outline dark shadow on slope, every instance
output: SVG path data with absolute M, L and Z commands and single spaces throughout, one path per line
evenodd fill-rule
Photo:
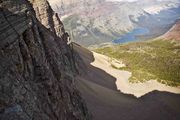
M 120 92 L 117 90 L 115 82 L 116 82 L 116 78 L 115 78 L 108 74 L 104 71 L 91 65 L 90 63 L 94 61 L 94 58 L 92 53 L 86 49 L 76 44 L 74 44 L 74 48 L 76 52 L 81 56 L 77 57 L 76 56 L 76 61 L 78 61 L 80 73 L 82 75 L 78 77 L 76 83 L 78 88 L 81 92 L 83 97 L 88 105 L 88 109 L 92 112 L 94 120 L 179 120 L 180 118 L 180 95 L 171 93 L 165 92 L 154 91 L 147 94 L 138 99 L 131 95 L 124 94 Z M 81 62 L 84 61 L 83 63 Z

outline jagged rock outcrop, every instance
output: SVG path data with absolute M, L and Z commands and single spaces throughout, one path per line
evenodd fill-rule
M 45 26 L 49 29 L 55 34 L 56 34 L 60 37 L 62 37 L 65 33 L 64 27 L 57 14 L 57 13 L 54 12 L 50 6 L 47 0 L 30 0 L 30 2 L 31 2 L 36 13 L 37 19 Z
M 67 35 L 62 24 L 57 15 L 53 11 L 46 0 L 31 0 L 30 2 L 26 0 L 0 0 L 0 119 L 3 120 L 70 120 L 86 120 L 90 118 L 86 107 L 79 93 L 76 89 L 74 85 L 75 65 L 73 59 L 72 51 L 69 45 L 67 45 Z

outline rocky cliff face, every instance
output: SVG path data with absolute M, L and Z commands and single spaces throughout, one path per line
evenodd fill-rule
M 67 43 L 68 35 L 65 33 L 63 25 L 56 14 L 53 11 L 46 0 L 30 0 L 30 2 L 26 0 L 0 0 L 0 71 L 0 119 L 3 120 L 70 120 L 85 120 L 89 119 L 89 115 L 85 105 L 79 93 L 74 86 L 75 66 L 73 59 L 72 50 Z
M 52 31 L 52 32 L 60 37 L 62 37 L 65 33 L 64 27 L 57 14 L 57 13 L 54 12 L 47 1 L 48 0 L 30 0 L 30 2 L 31 2 L 36 13 L 37 19 L 45 26 Z

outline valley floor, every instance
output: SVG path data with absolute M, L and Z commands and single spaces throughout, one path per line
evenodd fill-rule
M 107 73 L 111 75 L 116 78 L 116 85 L 119 91 L 120 90 L 122 93 L 131 94 L 137 97 L 140 97 L 146 94 L 155 90 L 162 91 L 164 91 L 174 93 L 179 93 L 180 95 L 180 87 L 171 87 L 164 84 L 162 84 L 156 81 L 157 80 L 152 80 L 141 83 L 131 83 L 128 81 L 132 74 L 133 73 L 127 72 L 129 71 L 119 70 L 112 67 L 112 64 L 109 57 L 93 52 L 94 59 L 96 59 L 90 64 L 93 65 L 93 66 L 103 70 Z M 117 62 L 116 65 L 119 66 L 125 66 L 120 62 L 119 63 L 123 65 L 118 65 L 118 63 Z
M 149 90 L 143 90 L 143 94 L 140 92 L 136 91 L 136 94 L 133 90 L 126 91 L 128 93 L 133 92 L 137 96 L 142 96 L 138 98 L 133 95 L 128 94 L 124 94 L 126 89 L 130 88 L 126 82 L 123 83 L 121 80 L 127 81 L 131 75 L 129 72 L 117 70 L 111 67 L 109 63 L 109 59 L 105 56 L 90 52 L 90 51 L 77 45 L 74 45 L 74 50 L 79 53 L 81 59 L 85 62 L 79 66 L 79 70 L 81 70 L 81 75 L 78 76 L 76 82 L 77 87 L 81 93 L 82 96 L 87 104 L 89 110 L 92 115 L 93 120 L 180 120 L 180 103 L 179 105 L 180 98 L 180 94 L 170 93 L 175 91 L 175 89 L 171 91 L 170 88 L 164 86 L 163 91 L 151 91 L 161 87 L 157 86 L 153 89 L 149 84 L 146 89 L 152 88 Z M 117 90 L 121 88 L 122 91 Z M 118 66 L 123 66 L 122 64 Z M 146 86 L 147 82 L 146 84 L 143 86 Z M 146 92 L 150 92 L 146 94 Z M 123 84 L 123 88 L 120 87 L 122 87 Z M 179 89 L 178 90 L 179 93 Z

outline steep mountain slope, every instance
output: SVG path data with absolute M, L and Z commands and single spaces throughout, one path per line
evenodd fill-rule
M 116 86 L 117 78 L 113 77 L 112 75 L 107 73 L 104 69 L 105 69 L 108 71 L 105 67 L 108 64 L 102 60 L 91 52 L 86 49 L 81 47 L 78 45 L 74 45 L 75 50 L 79 53 L 84 62 L 83 65 L 81 62 L 81 65 L 79 69 L 82 69 L 81 75 L 76 78 L 78 80 L 76 84 L 77 84 L 79 90 L 81 91 L 82 95 L 86 102 L 89 110 L 92 112 L 93 118 L 95 120 L 161 120 L 159 119 L 168 120 L 179 120 L 180 118 L 180 107 L 179 103 L 180 99 L 180 95 L 167 92 L 154 91 L 147 94 L 139 98 L 135 98 L 134 96 L 126 94 L 124 94 L 120 91 L 118 91 Z M 92 63 L 98 59 L 100 63 L 104 63 L 103 69 L 92 66 Z M 125 77 L 127 76 L 123 76 L 121 77 Z M 142 91 L 144 90 L 143 88 Z
M 54 10 L 58 11 L 61 15 L 63 15 L 67 14 L 71 12 L 72 13 L 73 13 L 77 12 L 81 10 L 85 11 L 83 10 L 89 10 L 87 9 L 90 5 L 91 7 L 93 6 L 100 3 L 104 2 L 106 0 L 48 0 L 52 6 Z
M 82 99 L 74 84 L 74 76 L 76 73 L 74 61 L 71 47 L 67 43 L 67 35 L 64 31 L 63 26 L 57 15 L 53 11 L 46 0 L 32 0 L 29 2 L 26 0 L 1 0 L 0 3 L 0 70 L 0 119 L 3 120 L 52 120 L 85 120 L 90 118 L 85 104 Z
M 59 14 L 60 14 L 63 20 L 65 26 L 67 30 L 70 35 L 72 40 L 86 47 L 103 43 L 110 42 L 121 37 L 124 34 L 133 30 L 137 28 L 144 28 L 149 29 L 148 37 L 142 36 L 138 39 L 142 40 L 150 38 L 156 37 L 165 33 L 172 25 L 176 19 L 180 17 L 179 11 L 180 9 L 180 2 L 176 1 L 165 1 L 151 0 L 145 1 L 139 0 L 136 2 L 126 2 L 110 0 L 82 0 L 78 2 L 77 0 L 68 1 L 64 1 L 58 2 L 50 0 L 51 3 Z M 154 10 L 150 8 L 158 8 Z
M 113 58 L 124 61 L 124 62 L 128 65 L 121 69 L 126 70 L 133 72 L 132 73 L 132 77 L 128 80 L 133 83 L 143 82 L 151 80 L 156 80 L 162 83 L 173 86 L 180 86 L 180 63 L 179 58 L 180 52 L 179 48 L 180 48 L 179 42 L 180 36 L 180 22 L 178 19 L 177 22 L 173 25 L 171 29 L 163 35 L 152 40 L 149 40 L 141 42 L 133 42 L 125 44 L 117 45 L 106 46 L 99 48 L 98 47 L 95 51 Z
M 126 120 L 143 119 L 150 120 L 180 120 L 180 107 L 179 103 L 180 99 L 179 95 L 166 92 L 160 92 L 156 91 L 148 94 L 138 99 L 130 95 L 126 95 L 118 91 L 115 83 L 116 79 L 102 70 L 91 65 L 90 63 L 94 61 L 95 59 L 92 53 L 76 44 L 70 44 L 74 46 L 75 52 L 69 44 L 67 44 L 68 36 L 64 29 L 63 25 L 56 14 L 53 11 L 46 0 L 30 0 L 30 3 L 26 0 L 1 0 L 0 3 L 0 79 L 0 119 L 5 120 L 56 120 L 86 120 L 90 119 L 85 103 L 86 102 L 89 109 L 93 116 L 93 120 Z M 81 99 L 81 95 L 86 100 Z M 78 92 L 80 89 L 81 94 Z
M 111 40 L 118 38 L 120 35 L 133 29 L 136 27 L 136 23 L 135 23 L 131 21 L 135 21 L 139 20 L 137 18 L 143 15 L 148 17 L 148 14 L 143 10 L 137 7 L 130 3 L 119 3 L 103 2 L 103 3 L 96 5 L 95 4 L 93 9 L 92 11 L 90 7 L 89 9 L 88 7 L 89 11 L 82 11 L 73 15 L 70 16 L 63 20 L 68 32 L 71 34 L 71 38 L 76 42 L 83 45 L 87 46 L 97 44 L 113 41 Z
M 173 25 L 172 27 L 168 32 L 164 34 L 161 38 L 168 40 L 173 40 L 180 41 L 180 20 L 179 20 L 175 23 L 174 27 Z
M 179 53 L 180 51 L 179 49 L 180 45 L 177 43 L 172 41 L 158 40 L 152 40 L 154 41 L 148 40 L 150 41 L 143 42 L 127 43 L 129 44 L 119 45 L 109 46 L 97 49 L 97 52 L 122 61 L 128 65 L 122 69 L 132 72 L 132 76 L 129 80 L 133 83 L 143 82 L 151 80 L 156 80 L 162 83 L 169 85 L 176 86 L 180 86 L 180 63 L 179 59 L 180 55 Z
M 180 95 L 167 92 L 153 91 L 139 98 L 138 99 L 131 95 L 124 94 L 123 95 L 124 91 L 118 91 L 117 88 L 118 87 L 119 90 L 123 90 L 124 85 L 116 86 L 118 81 L 123 79 L 113 77 L 114 73 L 110 74 L 106 71 L 110 71 L 107 67 L 108 61 L 104 62 L 104 60 L 85 49 L 77 45 L 75 48 L 85 62 L 85 67 L 88 72 L 81 75 L 78 79 L 80 79 L 77 83 L 78 87 L 86 101 L 89 109 L 92 113 L 95 120 L 112 120 L 137 120 L 135 119 L 144 120 L 157 120 L 161 119 L 166 120 L 179 120 L 180 107 L 179 105 Z M 180 81 L 179 66 L 179 41 L 178 43 L 179 35 L 179 22 L 177 21 L 176 25 L 173 26 L 170 31 L 165 34 L 161 39 L 164 38 L 168 40 L 157 40 L 142 42 L 131 43 L 122 45 L 116 45 L 114 46 L 110 45 L 106 47 L 100 48 L 97 51 L 100 53 L 107 55 L 112 59 L 113 57 L 121 61 L 127 65 L 122 68 L 117 68 L 116 66 L 110 65 L 115 69 L 121 71 L 127 70 L 132 73 L 132 78 L 131 76 L 130 81 L 135 83 L 128 87 L 139 85 L 139 89 L 131 88 L 136 90 L 132 91 L 142 93 L 142 91 L 145 91 L 151 87 L 152 82 L 145 82 L 146 88 L 142 87 L 144 83 L 139 83 L 149 80 L 155 79 L 162 83 L 172 85 L 170 86 L 179 86 Z M 105 64 L 100 67 L 93 67 L 92 64 L 94 61 L 98 61 Z M 180 88 L 176 87 L 175 92 L 180 93 Z M 126 78 L 129 76 L 122 75 L 121 78 Z M 158 86 L 152 86 L 155 88 Z M 170 40 L 173 39 L 173 41 Z
M 165 10 L 169 9 L 170 8 L 178 7 L 180 2 L 179 0 L 146 0 L 144 1 L 138 0 L 136 3 L 142 7 L 145 11 L 151 14 L 157 14 L 162 11 Z

